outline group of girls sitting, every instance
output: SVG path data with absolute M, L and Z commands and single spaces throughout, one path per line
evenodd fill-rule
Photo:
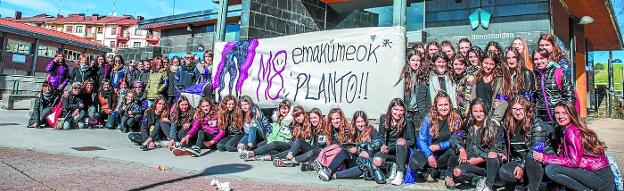
M 542 34 L 538 40 L 539 47 L 530 54 L 525 39 L 513 39 L 508 48 L 502 49 L 498 42 L 491 42 L 483 49 L 462 38 L 457 44 L 458 53 L 449 41 L 416 44 L 408 54 L 398 84 L 403 81 L 404 97 L 391 99 L 386 112 L 380 116 L 376 128 L 364 111 L 353 112 L 353 116 L 345 116 L 341 108 L 332 108 L 326 115 L 319 108 L 305 108 L 285 100 L 279 103 L 270 120 L 249 96 L 223 96 L 217 104 L 213 99 L 203 98 L 195 109 L 186 97 L 180 96 L 175 102 L 168 96 L 147 97 L 141 80 L 134 80 L 133 89 L 126 89 L 124 82 L 111 94 L 111 82 L 103 80 L 100 92 L 93 91 L 93 82 L 89 80 L 72 84 L 72 89 L 62 97 L 65 128 L 105 123 L 107 127 L 130 133 L 129 138 L 145 151 L 160 147 L 170 148 L 175 156 L 187 155 L 202 156 L 207 149 L 239 153 L 240 158 L 245 161 L 271 161 L 275 167 L 299 167 L 303 171 L 316 171 L 320 179 L 325 181 L 347 178 L 362 178 L 384 184 L 402 185 L 407 177 L 424 182 L 434 182 L 442 180 L 448 189 L 474 186 L 479 190 L 492 190 L 502 187 L 518 190 L 539 190 L 569 187 L 574 190 L 613 190 L 615 184 L 613 172 L 605 155 L 606 144 L 599 140 L 595 132 L 582 123 L 575 106 L 575 95 L 568 68 L 567 58 L 550 34 Z M 58 98 L 54 83 L 46 82 L 29 126 L 38 127 Z M 99 110 L 91 107 L 92 103 L 102 104 Z M 118 104 L 109 106 L 105 103 L 112 103 L 119 97 Z M 86 114 L 93 122 L 82 120 Z

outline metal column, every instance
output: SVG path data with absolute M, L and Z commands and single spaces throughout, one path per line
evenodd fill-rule
M 612 110 L 611 106 L 612 104 L 612 100 L 611 96 L 613 95 L 613 88 L 614 90 L 613 83 L 613 70 L 612 55 L 612 51 L 609 51 L 608 54 L 608 83 L 607 100 L 607 105 L 606 103 L 607 109 L 607 118 L 611 118 Z
M 405 26 L 406 22 L 406 14 L 407 0 L 393 0 L 393 26 Z
M 32 76 L 35 76 L 36 72 L 36 68 L 38 61 L 37 62 L 39 54 L 38 56 L 39 45 L 40 39 L 36 38 L 34 44 L 33 42 L 33 46 L 32 50 L 34 50 L 33 56 L 32 69 L 31 67 L 32 71 L 31 71 Z
M 2 39 L 2 43 L 0 53 L 0 74 L 4 74 L 4 64 L 5 66 L 4 60 L 4 56 L 6 52 L 7 48 L 8 40 L 8 33 L 4 32 L 3 31 Z
M 221 42 L 225 41 L 225 28 L 227 21 L 228 4 L 228 0 L 220 0 L 219 3 L 219 8 L 217 22 L 217 26 L 215 32 L 216 36 L 215 41 Z

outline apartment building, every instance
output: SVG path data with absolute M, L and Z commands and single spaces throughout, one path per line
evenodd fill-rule
M 119 16 L 104 16 L 96 14 L 89 16 L 82 14 L 75 14 L 52 16 L 45 14 L 36 15 L 32 17 L 21 17 L 21 13 L 16 13 L 14 21 L 41 27 L 75 35 L 101 44 L 111 48 L 113 55 L 119 48 L 147 47 L 158 46 L 160 36 L 159 32 L 141 29 L 138 26 L 138 22 L 144 19 L 140 16 L 134 17 L 129 15 Z

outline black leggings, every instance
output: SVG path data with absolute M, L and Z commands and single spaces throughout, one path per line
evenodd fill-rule
M 204 132 L 203 130 L 199 130 L 197 134 L 197 138 L 196 141 L 195 146 L 202 148 L 208 148 L 203 143 L 207 141 L 210 141 L 214 139 L 214 135 L 209 133 Z M 212 147 L 215 147 L 213 144 Z
M 348 168 L 344 170 L 339 171 L 335 173 L 335 178 L 338 179 L 355 178 L 359 178 L 363 173 L 359 167 L 357 166 L 353 166 L 355 167 Z
M 528 178 L 528 190 L 539 190 L 539 185 L 541 184 L 544 173 L 544 170 L 541 164 L 532 159 L 533 158 L 528 158 L 525 162 L 524 173 L 524 177 Z M 501 180 L 505 182 L 505 184 L 520 184 L 521 180 L 515 179 L 515 174 L 514 172 L 516 167 L 520 167 L 520 162 L 512 161 L 502 165 L 498 173 Z
M 461 170 L 460 176 L 457 176 L 456 179 L 462 181 L 471 181 L 475 178 L 482 177 L 486 177 L 486 185 L 491 188 L 493 188 L 495 183 L 498 172 L 500 168 L 501 159 L 499 155 L 497 158 L 490 158 L 486 159 L 486 163 L 484 164 L 482 163 L 477 165 L 473 165 L 468 163 L 459 164 L 456 168 Z
M 383 163 L 387 161 L 387 160 L 394 161 L 397 165 L 398 172 L 399 171 L 403 171 L 403 173 L 406 169 L 406 167 L 408 151 L 407 145 L 401 145 L 397 144 L 396 147 L 395 151 L 392 151 L 392 149 L 389 153 L 377 152 L 374 156 L 374 158 L 381 158 L 382 162 Z
M 313 163 L 314 161 L 318 156 L 320 152 L 319 150 L 313 149 L 306 152 L 296 156 L 294 158 L 295 161 L 300 163 L 303 162 Z
M 224 137 L 218 142 L 216 148 L 220 151 L 236 152 L 237 150 L 237 145 L 243 136 L 242 134 L 238 135 L 231 135 Z
M 308 142 L 302 139 L 296 139 L 292 144 L 288 152 L 292 153 L 293 156 L 296 156 L 301 153 L 305 153 L 309 151 L 314 149 Z
M 259 155 L 270 154 L 275 154 L 288 150 L 291 146 L 289 143 L 280 141 L 273 141 L 273 142 L 260 146 L 254 150 L 253 151 L 254 155 L 259 156 Z
M 588 171 L 576 168 L 571 168 L 558 165 L 547 165 L 545 168 L 545 174 L 552 180 L 557 183 L 573 190 L 586 190 L 609 191 L 614 190 L 614 179 L 613 174 L 610 168 L 611 167 L 607 167 L 593 171 Z
M 343 164 L 350 158 L 350 154 L 345 149 L 341 149 L 340 151 L 334 158 L 330 163 L 328 167 L 327 167 L 332 173 L 337 172 L 338 168 Z
M 436 158 L 437 162 L 437 167 L 435 170 L 446 169 L 451 175 L 454 168 L 458 163 L 458 157 L 451 148 L 443 151 L 437 151 L 433 153 Z M 409 165 L 411 169 L 420 172 L 429 172 L 431 175 L 431 171 L 434 169 L 429 166 L 428 160 L 423 153 L 419 151 L 415 151 L 409 160 Z

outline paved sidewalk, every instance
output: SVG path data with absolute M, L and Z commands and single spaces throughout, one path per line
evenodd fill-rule
M 152 170 L 161 165 L 167 169 L 182 173 L 181 175 L 171 175 L 171 177 L 178 177 L 187 174 L 196 174 L 207 173 L 212 177 L 222 178 L 241 181 L 251 181 L 258 185 L 261 190 L 269 188 L 276 184 L 283 185 L 285 190 L 290 190 L 288 186 L 297 186 L 294 188 L 328 189 L 385 190 L 414 189 L 421 190 L 445 190 L 443 183 L 406 185 L 398 187 L 390 185 L 378 185 L 371 181 L 357 180 L 334 180 L 327 182 L 320 181 L 314 172 L 302 172 L 297 168 L 274 168 L 270 162 L 244 162 L 239 159 L 236 153 L 225 153 L 217 151 L 198 158 L 188 157 L 175 157 L 166 149 L 157 149 L 145 152 L 129 142 L 126 135 L 121 133 L 117 130 L 95 129 L 91 130 L 72 130 L 32 129 L 25 128 L 29 116 L 27 110 L 8 111 L 0 110 L 0 147 L 26 149 L 44 153 L 61 154 L 57 156 L 81 157 L 85 160 L 112 162 L 118 164 L 135 166 L 142 172 L 140 167 L 145 167 L 145 174 L 150 174 Z M 621 170 L 624 165 L 624 120 L 600 119 L 590 120 L 590 127 L 594 128 L 601 139 L 605 141 L 609 147 L 608 153 L 617 158 Z M 106 149 L 97 151 L 76 151 L 70 147 L 97 146 Z M 145 185 L 155 182 L 148 178 L 130 179 L 137 183 L 131 185 Z M 97 182 L 88 182 L 92 187 L 85 186 L 80 188 L 97 188 Z M 8 151 L 0 149 L 0 156 L 5 156 Z M 16 177 L 15 181 L 21 182 L 28 179 Z M 0 179 L 1 184 L 7 179 L 3 175 Z M 238 188 L 235 184 L 234 189 L 246 189 L 246 185 Z M 93 169 L 87 166 L 82 169 L 88 171 Z M 205 177 L 205 184 L 210 184 Z M 154 169 L 153 173 L 160 173 Z M 33 186 L 37 190 L 41 187 Z M 77 182 L 84 185 L 86 182 Z M 114 187 L 124 189 L 127 187 Z M 105 176 L 107 171 L 102 171 Z M 98 168 L 94 164 L 93 168 Z M 117 171 L 112 171 L 113 175 Z
M 210 167 L 199 173 L 195 173 L 172 169 L 161 170 L 140 164 L 69 156 L 60 154 L 52 154 L 26 150 L 20 150 L 8 148 L 0 148 L 0 183 L 0 190 L 143 190 L 147 189 L 154 190 L 214 190 L 218 187 L 209 185 L 211 181 L 217 174 L 224 175 L 230 173 L 249 169 L 252 166 L 245 164 L 236 164 Z M 259 182 L 248 179 L 218 178 L 222 182 L 230 182 L 230 187 L 239 190 L 335 190 L 328 187 L 309 185 L 286 185 L 275 182 Z

